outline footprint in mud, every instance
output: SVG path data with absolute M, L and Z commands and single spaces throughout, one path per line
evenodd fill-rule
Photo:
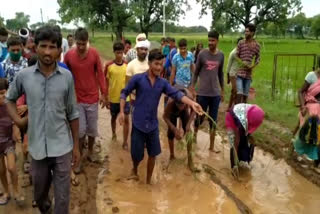
M 293 203 L 295 204 L 290 204 L 288 208 L 291 212 L 292 210 L 292 213 L 304 213 L 303 210 L 303 205 L 299 203 Z
M 118 178 L 115 180 L 116 182 L 127 183 L 129 181 L 137 181 L 135 182 L 139 181 L 139 176 L 133 175 L 128 175 L 130 176 Z
M 106 198 L 103 200 L 107 205 L 111 206 L 109 205 L 113 205 L 114 202 L 113 201 L 111 198 Z

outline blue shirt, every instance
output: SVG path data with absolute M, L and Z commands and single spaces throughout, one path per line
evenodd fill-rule
M 125 100 L 128 95 L 134 90 L 136 90 L 136 98 L 134 106 L 133 115 L 133 124 L 136 128 L 145 133 L 148 133 L 158 128 L 157 112 L 160 98 L 163 93 L 176 100 L 181 100 L 183 96 L 183 93 L 170 86 L 167 80 L 157 77 L 153 86 L 152 86 L 150 81 L 148 77 L 148 71 L 143 73 L 134 75 L 131 79 L 126 87 L 122 90 L 121 95 L 121 99 Z
M 170 77 L 171 73 L 172 61 L 173 57 L 177 54 L 177 50 L 178 49 L 174 48 L 172 49 L 171 49 L 170 53 L 167 55 L 165 64 L 165 68 L 167 71 L 167 77 Z
M 6 58 L 8 54 L 7 44 L 5 42 L 5 44 L 0 42 L 0 62 L 1 62 L 6 59 Z
M 23 69 L 29 66 L 28 65 L 27 59 L 21 56 L 18 62 L 13 64 L 10 57 L 6 58 L 3 62 L 0 63 L 0 78 L 7 78 L 9 85 L 10 85 L 17 73 L 21 71 Z
M 73 149 L 73 142 L 69 122 L 70 121 L 79 118 L 79 112 L 78 112 L 73 79 L 70 71 L 68 71 L 60 66 L 56 66 L 56 70 L 48 77 L 45 77 L 40 71 L 38 64 L 36 64 L 17 73 L 15 78 L 9 88 L 6 99 L 11 102 L 15 102 L 21 95 L 25 93 L 27 98 L 29 119 L 28 120 L 28 129 L 29 151 L 33 159 L 37 160 L 41 160 L 47 157 L 58 157 L 68 153 Z
M 172 64 L 176 69 L 176 73 L 175 80 L 176 84 L 180 85 L 186 88 L 190 87 L 192 74 L 191 71 L 191 65 L 193 64 L 194 60 L 193 54 L 190 52 L 188 52 L 186 58 L 183 58 L 180 54 L 180 53 L 177 54 L 173 57 Z
M 66 64 L 62 62 L 57 62 L 58 66 L 63 67 L 61 68 L 65 68 L 65 69 L 70 71 L 70 70 Z

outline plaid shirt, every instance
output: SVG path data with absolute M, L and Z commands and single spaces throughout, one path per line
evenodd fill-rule
M 125 60 L 127 63 L 128 63 L 135 59 L 136 57 L 137 59 L 137 52 L 135 48 L 131 48 L 133 49 L 130 49 L 127 53 Z
M 258 42 L 254 40 L 250 43 L 248 43 L 244 40 L 243 40 L 239 42 L 237 49 L 237 57 L 239 57 L 244 64 L 251 65 L 254 58 L 255 56 L 255 64 L 258 64 L 260 60 L 260 46 Z M 242 67 L 240 64 L 237 72 L 237 76 L 247 79 L 251 79 L 252 73 L 252 69 L 251 71 Z
M 0 62 L 0 70 L 2 70 L 5 78 L 7 78 L 7 79 L 10 85 L 11 82 L 13 82 L 14 78 L 19 71 L 27 67 L 28 67 L 28 63 L 26 58 L 22 57 L 20 57 L 20 59 L 18 63 L 13 64 L 10 58 L 11 57 L 7 57 L 1 64 Z

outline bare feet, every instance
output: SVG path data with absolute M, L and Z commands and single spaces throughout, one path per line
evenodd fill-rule
M 222 152 L 219 150 L 217 150 L 213 148 L 209 148 L 210 153 L 211 152 L 218 153 Z
M 174 155 L 170 155 L 170 160 L 174 160 L 175 158 L 175 156 Z
M 112 141 L 117 141 L 117 136 L 114 132 L 112 136 Z
M 237 166 L 234 166 L 231 170 L 231 172 L 233 176 L 236 180 L 239 180 L 239 170 Z
M 133 171 L 132 169 L 131 174 L 127 179 L 128 180 L 132 180 L 139 181 L 139 177 L 137 173 L 137 171 L 136 173 L 134 169 Z
M 128 143 L 123 143 L 122 147 L 124 151 L 125 150 L 128 151 Z

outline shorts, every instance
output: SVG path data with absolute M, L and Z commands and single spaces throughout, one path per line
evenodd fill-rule
M 206 113 L 209 108 L 209 115 L 216 123 L 217 121 L 218 111 L 221 98 L 220 96 L 208 97 L 210 96 L 199 96 L 198 94 L 197 99 L 197 101 L 202 108 Z M 197 116 L 196 120 L 195 121 L 195 127 L 197 127 L 198 128 L 202 123 L 204 119 L 204 116 Z M 210 129 L 214 128 L 213 127 L 213 124 L 211 120 L 209 120 Z
M 116 117 L 120 112 L 120 103 L 110 103 L 110 112 L 112 117 Z M 130 114 L 130 104 L 131 103 L 127 102 L 125 104 L 124 110 L 124 114 L 126 114 L 126 115 Z
M 177 119 L 180 118 L 182 122 L 182 127 L 185 133 L 186 133 L 186 127 L 189 119 L 189 115 L 188 111 L 185 110 L 185 111 L 180 112 L 180 114 L 178 116 L 176 115 L 171 116 L 170 119 L 171 123 L 175 126 L 177 125 Z M 175 133 L 169 128 L 168 127 L 167 136 L 169 140 L 173 140 L 175 136 Z
M 157 128 L 149 133 L 145 133 L 136 128 L 133 124 L 132 126 L 131 139 L 131 156 L 133 161 L 135 162 L 139 162 L 143 160 L 144 156 L 144 149 L 146 144 L 147 151 L 149 156 L 151 157 L 155 157 L 161 153 L 161 149 L 159 135 L 159 129 Z
M 0 157 L 5 156 L 6 156 L 10 153 L 14 153 L 15 151 L 15 145 L 13 141 L 9 141 L 9 142 L 0 143 Z
M 250 86 L 252 81 L 251 79 L 246 79 L 238 76 L 236 80 L 237 92 L 237 94 L 247 96 L 249 95 Z
M 98 103 L 90 104 L 80 103 L 78 104 L 79 114 L 79 138 L 81 138 L 85 137 L 85 135 L 92 137 L 97 137 L 98 135 L 97 123 L 98 119 Z

